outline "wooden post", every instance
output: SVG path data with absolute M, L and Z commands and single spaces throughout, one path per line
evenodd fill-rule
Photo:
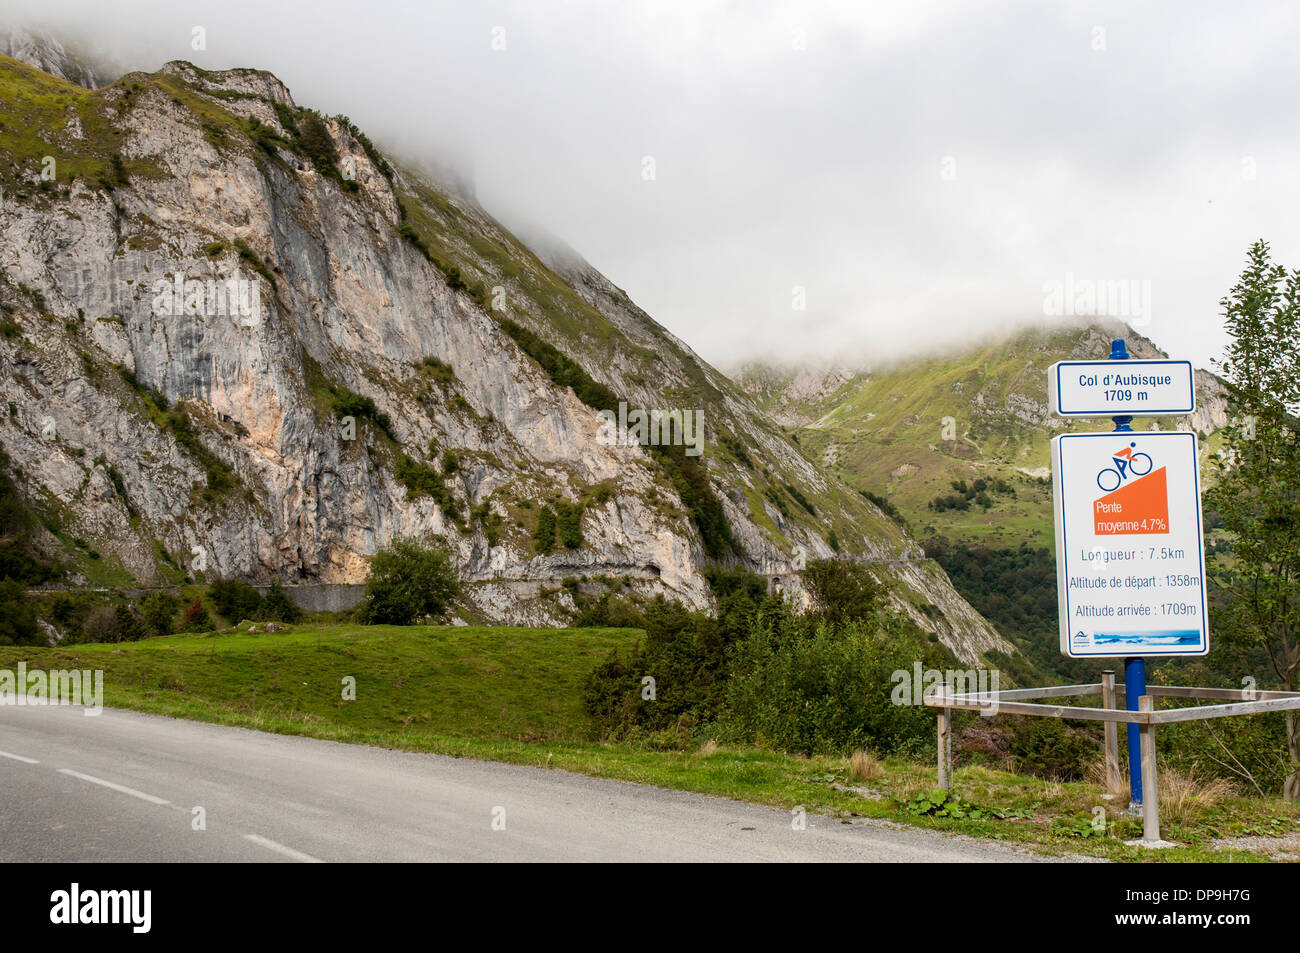
M 1141 772 L 1144 795 L 1142 803 L 1143 829 L 1143 842 L 1150 844 L 1159 843 L 1160 838 L 1155 736 L 1155 726 L 1151 724 L 1139 725 L 1141 761 Z M 1148 712 L 1154 711 L 1154 698 L 1149 695 L 1142 695 L 1139 700 L 1139 711 Z
M 937 720 L 938 724 L 937 742 L 938 752 L 938 787 L 945 790 L 951 790 L 951 764 L 950 759 L 951 709 L 941 708 L 938 712 Z
M 1105 784 L 1108 793 L 1117 795 L 1120 791 L 1120 772 L 1118 748 L 1118 724 L 1111 721 L 1105 721 L 1104 728 Z M 1115 671 L 1107 670 L 1102 673 L 1102 708 L 1114 709 L 1116 697 L 1115 686 Z
M 949 722 L 947 738 L 946 763 L 947 761 L 950 783 L 950 788 L 955 774 L 955 763 L 953 759 L 952 746 L 952 739 L 953 733 L 951 728 L 952 710 L 948 709 Z

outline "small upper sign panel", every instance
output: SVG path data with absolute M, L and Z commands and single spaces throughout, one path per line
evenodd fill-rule
M 1052 414 L 1069 417 L 1155 416 L 1189 414 L 1196 406 L 1192 364 L 1184 360 L 1114 360 L 1057 362 L 1048 369 L 1049 397 Z

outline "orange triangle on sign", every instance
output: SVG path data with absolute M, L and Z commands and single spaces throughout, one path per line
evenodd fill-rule
M 1152 473 L 1097 499 L 1094 504 L 1095 535 L 1114 535 L 1162 533 L 1169 533 L 1166 468 L 1162 467 Z

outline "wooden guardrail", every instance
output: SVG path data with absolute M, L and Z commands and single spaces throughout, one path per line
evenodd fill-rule
M 1160 724 L 1300 709 L 1300 692 L 1204 688 L 1192 686 L 1148 686 L 1147 693 L 1139 698 L 1137 711 L 1116 707 L 1117 700 L 1126 694 L 1122 685 L 1116 685 L 1113 673 L 1107 673 L 1102 682 L 1070 686 L 1057 686 L 990 692 L 955 693 L 940 685 L 923 696 L 924 705 L 938 709 L 938 785 L 944 789 L 952 787 L 951 719 L 953 710 L 973 710 L 987 715 L 1014 714 L 1105 722 L 1104 748 L 1107 785 L 1113 789 L 1119 785 L 1118 723 L 1133 723 L 1139 726 L 1142 785 L 1147 794 L 1143 799 L 1143 844 L 1160 844 L 1155 729 Z M 1034 700 L 1101 695 L 1102 707 L 1030 703 Z M 1154 708 L 1158 698 L 1183 698 L 1227 703 L 1158 710 Z

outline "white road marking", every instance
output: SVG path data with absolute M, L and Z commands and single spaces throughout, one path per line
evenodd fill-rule
M 324 863 L 324 861 L 307 854 L 298 851 L 256 834 L 245 834 L 245 839 L 268 849 L 304 863 Z
M 39 764 L 39 761 L 15 754 L 3 751 L 0 751 L 0 757 L 2 757 L 29 764 Z
M 58 769 L 60 773 L 75 777 L 146 801 L 156 805 L 169 805 L 170 801 L 128 787 L 65 768 L 66 769 Z

